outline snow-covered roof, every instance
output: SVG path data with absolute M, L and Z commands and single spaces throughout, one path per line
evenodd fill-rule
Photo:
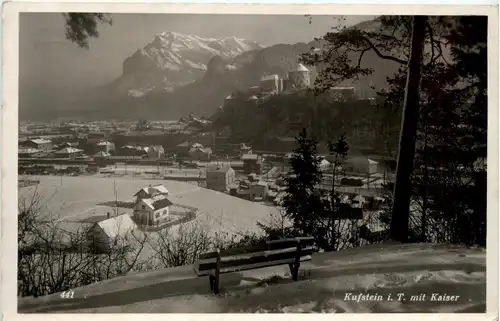
M 83 150 L 71 147 L 66 147 L 56 152 L 56 154 L 71 154 L 81 152 L 83 152 Z
M 305 72 L 309 72 L 309 69 L 304 66 L 303 64 L 299 63 L 296 68 L 295 71 Z
M 137 196 L 141 191 L 152 197 L 155 195 L 160 194 L 168 195 L 170 193 L 169 192 L 164 185 L 158 184 L 158 185 L 146 187 L 139 190 L 134 196 Z
M 41 150 L 33 148 L 20 148 L 18 151 L 18 153 L 28 154 L 32 154 L 41 152 Z
M 241 156 L 241 160 L 257 160 L 259 159 L 259 155 L 258 154 L 246 153 L 248 154 L 244 154 Z
M 359 156 L 356 157 L 352 157 L 348 158 L 346 162 L 350 163 L 361 164 L 377 164 L 379 163 L 367 157 Z
M 46 139 L 42 139 L 38 138 L 39 139 L 31 139 L 30 142 L 32 142 L 36 144 L 46 144 L 51 143 L 51 141 Z
M 251 100 L 259 100 L 257 99 L 259 98 L 254 95 L 253 95 L 248 98 L 249 102 Z
M 122 237 L 135 228 L 136 226 L 131 217 L 127 214 L 121 214 L 123 215 L 116 216 L 96 223 L 103 231 L 108 237 L 113 238 L 120 236 Z
M 199 143 L 195 143 L 190 147 L 195 148 L 203 148 L 205 147 L 201 144 Z
M 107 157 L 111 156 L 111 154 L 103 151 L 101 151 L 97 153 L 93 156 L 100 157 Z
M 199 152 L 207 154 L 211 154 L 212 153 L 212 149 L 210 148 L 203 148 L 199 147 L 195 148 L 194 147 L 189 150 L 189 153 Z
M 221 173 L 226 173 L 233 169 L 230 167 L 232 166 L 226 165 L 211 164 L 206 167 L 206 172 L 210 172 L 212 173 L 216 172 Z
M 164 149 L 162 145 L 153 145 L 149 147 L 150 150 L 155 151 L 160 151 Z
M 278 80 L 279 78 L 279 76 L 275 74 L 271 75 L 269 75 L 261 77 L 260 81 L 274 80 Z

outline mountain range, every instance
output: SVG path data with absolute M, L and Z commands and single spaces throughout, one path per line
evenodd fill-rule
M 76 95 L 68 110 L 57 111 L 59 116 L 93 119 L 118 118 L 175 119 L 194 113 L 201 116 L 209 117 L 217 111 L 226 97 L 233 91 L 257 85 L 262 75 L 277 74 L 283 76 L 296 66 L 300 55 L 319 45 L 317 41 L 293 44 L 279 44 L 266 47 L 253 41 L 233 37 L 219 38 L 207 38 L 171 32 L 163 32 L 155 36 L 152 42 L 138 50 L 123 62 L 122 75 L 117 79 L 102 86 L 95 87 L 82 95 Z M 378 71 L 371 76 L 349 83 L 364 91 L 374 91 L 370 88 L 373 84 L 378 87 L 385 86 L 385 78 L 396 71 L 397 64 L 376 58 L 374 54 L 366 53 L 363 67 L 373 68 Z M 376 20 L 359 23 L 358 28 L 371 29 L 380 23 Z M 315 68 L 311 68 L 313 81 L 316 73 Z

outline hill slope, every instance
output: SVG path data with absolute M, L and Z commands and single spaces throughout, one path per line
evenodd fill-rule
M 332 253 L 321 253 L 313 255 L 313 260 L 302 264 L 300 281 L 292 283 L 287 275 L 287 267 L 281 266 L 221 275 L 221 296 L 210 294 L 207 277 L 197 278 L 190 266 L 162 270 L 126 276 L 75 289 L 75 298 L 71 300 L 62 299 L 56 294 L 35 299 L 30 298 L 20 299 L 18 308 L 21 313 L 63 312 L 98 313 L 192 313 L 319 312 L 338 313 L 437 312 L 441 313 L 460 312 L 484 313 L 486 302 L 486 251 L 479 249 L 471 249 L 428 244 L 390 245 L 386 244 L 369 246 Z M 381 295 L 382 300 L 356 300 L 359 294 Z M 456 300 L 447 302 L 438 301 L 440 295 L 456 296 Z M 411 295 L 419 295 L 423 293 L 427 296 L 420 301 L 411 301 Z M 270 285 L 262 281 L 274 276 L 278 275 Z M 404 293 L 404 300 L 397 300 L 397 293 Z

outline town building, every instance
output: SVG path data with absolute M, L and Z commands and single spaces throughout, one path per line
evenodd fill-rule
M 91 243 L 91 247 L 98 252 L 106 252 L 116 246 L 122 246 L 126 245 L 126 237 L 135 230 L 137 226 L 136 225 L 128 214 L 123 214 L 112 217 L 108 214 L 108 218 L 92 225 L 87 233 L 87 237 Z
M 310 87 L 311 83 L 311 77 L 310 70 L 305 67 L 304 65 L 299 63 L 296 68 L 292 71 L 289 72 L 288 75 L 291 87 L 297 89 L 305 89 Z
M 260 80 L 260 88 L 262 92 L 268 93 L 272 92 L 279 93 L 280 91 L 280 79 L 278 75 L 274 74 L 273 75 L 263 76 Z
M 268 190 L 268 186 L 266 182 L 260 181 L 256 181 L 258 182 L 253 182 L 250 184 L 250 188 L 249 199 L 252 200 L 265 200 L 267 196 Z
M 257 154 L 244 154 L 240 157 L 243 162 L 243 166 L 244 174 L 248 175 L 254 173 L 258 175 L 262 174 L 261 173 L 262 165 L 262 158 Z
M 35 148 L 20 148 L 18 151 L 18 157 L 21 158 L 31 158 L 40 157 L 45 155 L 45 152 Z
M 96 159 L 109 159 L 111 156 L 111 154 L 104 151 L 100 151 L 94 155 L 93 158 Z
M 239 148 L 240 153 L 240 157 L 245 154 L 249 154 L 252 153 L 252 148 L 244 143 L 241 143 L 240 146 L 240 150 Z
M 57 158 L 64 158 L 75 159 L 83 155 L 83 150 L 71 147 L 66 147 L 54 153 Z
M 333 87 L 328 90 L 328 94 L 332 97 L 335 98 L 340 101 L 348 101 L 356 99 L 356 91 L 355 87 Z
M 118 149 L 117 152 L 118 156 L 136 156 L 141 157 L 147 155 L 149 148 L 149 147 L 130 145 L 125 145 Z
M 136 204 L 134 208 L 134 218 L 137 223 L 143 226 L 157 226 L 169 219 L 168 218 L 170 213 L 170 207 L 174 204 L 167 198 L 161 195 L 159 195 L 149 198 L 143 198 L 139 200 Z
M 135 194 L 134 193 L 134 197 L 136 197 L 136 203 L 140 201 L 142 199 L 147 199 L 155 197 L 159 195 L 164 197 L 165 198 L 170 194 L 169 192 L 164 185 L 160 184 L 157 185 L 151 186 L 149 186 L 141 189 Z
M 23 143 L 24 148 L 25 147 L 32 148 L 47 152 L 47 151 L 51 151 L 53 147 L 53 144 L 51 140 L 38 138 L 36 139 L 31 139 Z
M 365 174 L 370 175 L 378 172 L 378 162 L 373 160 L 368 157 L 362 156 L 357 156 L 355 157 L 351 157 L 346 160 L 343 167 L 346 172 Z
M 235 181 L 235 171 L 228 165 L 211 164 L 207 166 L 206 171 L 206 184 L 208 189 L 216 190 L 217 191 L 224 192 L 228 191 L 231 185 L 234 185 Z
M 252 179 L 240 181 L 239 188 L 238 192 L 239 196 L 246 198 L 252 201 L 258 200 L 262 200 L 261 201 L 266 199 L 268 194 L 269 188 L 267 183 L 262 181 L 255 181 Z
M 201 161 L 210 161 L 212 154 L 212 149 L 210 148 L 198 147 L 194 147 L 189 150 L 189 156 L 192 160 Z
M 102 152 L 100 151 L 107 153 L 114 153 L 115 149 L 115 145 L 113 142 L 105 141 L 98 141 L 95 147 L 95 151 L 98 152 Z
M 148 158 L 157 160 L 162 159 L 164 158 L 165 152 L 165 151 L 162 145 L 151 145 L 153 146 L 149 146 L 148 153 L 147 151 Z

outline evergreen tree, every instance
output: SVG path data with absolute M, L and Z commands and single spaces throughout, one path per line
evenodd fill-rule
M 293 229 L 295 234 L 311 236 L 315 238 L 317 248 L 328 251 L 335 250 L 335 231 L 332 222 L 333 213 L 330 209 L 328 194 L 322 191 L 318 185 L 322 182 L 323 176 L 320 167 L 321 160 L 317 155 L 317 140 L 303 128 L 296 138 L 297 146 L 290 161 L 291 168 L 291 172 L 285 180 L 286 192 L 283 202 L 287 217 L 293 222 Z
M 486 223 L 486 167 L 483 161 L 486 157 L 487 125 L 487 17 L 476 16 L 452 17 L 436 17 L 430 17 L 425 24 L 425 49 L 423 59 L 421 90 L 419 99 L 421 110 L 418 124 L 417 141 L 414 170 L 412 177 L 412 211 L 409 226 L 417 238 L 412 240 L 448 242 L 485 245 Z M 366 31 L 355 28 L 348 28 L 328 33 L 323 37 L 324 49 L 303 55 L 302 60 L 307 64 L 323 66 L 316 81 L 316 90 L 321 92 L 341 82 L 373 74 L 377 71 L 362 67 L 367 52 L 372 52 L 379 58 L 399 65 L 398 73 L 388 79 L 389 88 L 378 93 L 383 100 L 379 107 L 386 111 L 389 118 L 400 113 L 404 98 L 408 62 L 410 57 L 412 16 L 383 16 L 376 19 L 381 27 Z M 394 135 L 394 127 L 385 127 L 386 135 Z
M 89 47 L 88 39 L 99 37 L 98 24 L 102 23 L 112 25 L 112 20 L 109 14 L 99 13 L 64 13 L 63 15 L 65 19 L 65 34 L 67 39 L 77 44 L 79 47 L 88 49 Z

